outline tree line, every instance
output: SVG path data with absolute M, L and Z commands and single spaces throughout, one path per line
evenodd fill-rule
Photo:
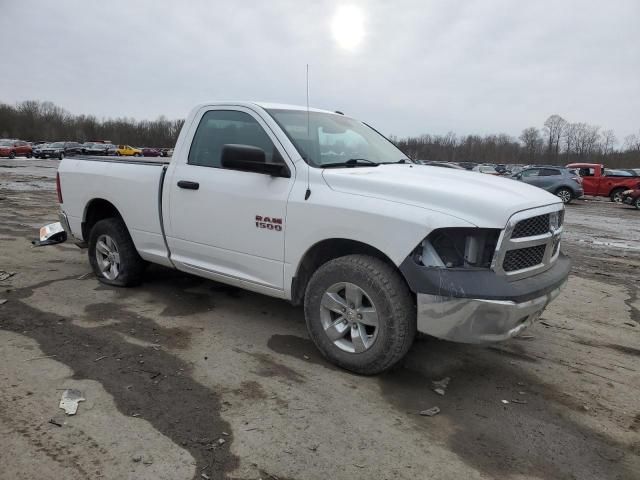
M 443 161 L 529 164 L 534 163 L 547 163 L 559 165 L 579 161 L 590 161 L 602 163 L 611 168 L 628 168 L 640 166 L 640 130 L 635 134 L 628 135 L 621 143 L 612 130 L 581 122 L 571 123 L 555 113 L 548 117 L 540 129 L 534 126 L 524 129 L 518 138 L 506 134 L 472 135 L 459 136 L 452 132 L 442 135 L 426 134 L 414 137 L 399 138 L 392 135 L 391 140 L 408 156 L 415 159 Z M 0 138 L 16 138 L 33 141 L 76 141 L 109 140 L 117 144 L 129 144 L 137 146 L 172 147 L 176 141 L 184 120 L 169 120 L 163 116 L 151 121 L 147 120 L 138 121 L 130 118 L 100 119 L 90 115 L 74 115 L 51 102 L 42 102 L 30 100 L 11 105 L 0 103 Z
M 136 146 L 165 147 L 173 147 L 182 126 L 185 120 L 169 120 L 163 116 L 151 121 L 147 120 L 136 121 L 130 118 L 100 119 L 90 115 L 74 115 L 51 102 L 42 102 L 29 100 L 12 105 L 0 103 L 0 138 L 21 139 L 31 141 L 80 141 L 78 142 L 108 140 L 116 144 L 128 144 Z
M 640 130 L 635 134 L 627 135 L 621 144 L 613 131 L 582 122 L 570 122 L 556 114 L 548 117 L 541 128 L 533 126 L 524 129 L 518 139 L 506 134 L 474 135 L 458 136 L 452 132 L 445 135 L 434 135 L 426 134 L 415 137 L 399 138 L 392 136 L 391 140 L 407 155 L 415 159 L 441 161 L 516 164 L 548 164 L 561 165 L 574 162 L 593 162 L 602 163 L 611 168 L 631 168 L 640 167 Z

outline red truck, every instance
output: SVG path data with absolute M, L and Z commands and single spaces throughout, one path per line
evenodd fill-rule
M 624 191 L 637 188 L 640 184 L 640 177 L 636 176 L 609 176 L 603 164 L 583 163 L 570 163 L 565 168 L 576 169 L 583 181 L 582 183 L 585 195 L 595 196 L 610 197 L 611 201 L 621 203 Z

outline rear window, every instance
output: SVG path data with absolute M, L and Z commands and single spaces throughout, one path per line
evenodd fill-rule
M 539 176 L 557 176 L 561 175 L 561 171 L 558 169 L 547 168 L 543 168 L 538 175 Z

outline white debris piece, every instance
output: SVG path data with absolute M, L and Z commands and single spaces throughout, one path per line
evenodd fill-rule
M 439 412 L 440 414 L 440 409 L 438 406 L 434 406 L 434 407 L 421 411 L 420 414 L 422 416 L 427 416 L 431 417 L 437 415 Z
M 64 409 L 67 415 L 75 415 L 77 411 L 78 407 L 78 403 L 86 400 L 83 396 L 82 392 L 78 390 L 74 389 L 67 389 L 63 391 L 61 400 L 58 408 Z

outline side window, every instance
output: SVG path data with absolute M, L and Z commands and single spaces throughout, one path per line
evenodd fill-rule
M 558 176 L 560 175 L 560 171 L 556 169 L 545 168 L 540 170 L 539 176 Z
M 539 169 L 527 169 L 529 170 L 524 170 L 522 173 L 522 177 L 534 177 L 539 176 Z
M 266 133 L 257 121 L 250 115 L 244 112 L 225 110 L 207 111 L 202 118 L 196 131 L 188 156 L 188 164 L 217 168 L 221 168 L 221 157 L 223 146 L 227 144 L 236 144 L 254 146 L 264 150 L 266 163 L 284 163 L 283 159 Z
M 594 176 L 595 172 L 594 168 L 580 168 L 579 173 L 580 177 Z

